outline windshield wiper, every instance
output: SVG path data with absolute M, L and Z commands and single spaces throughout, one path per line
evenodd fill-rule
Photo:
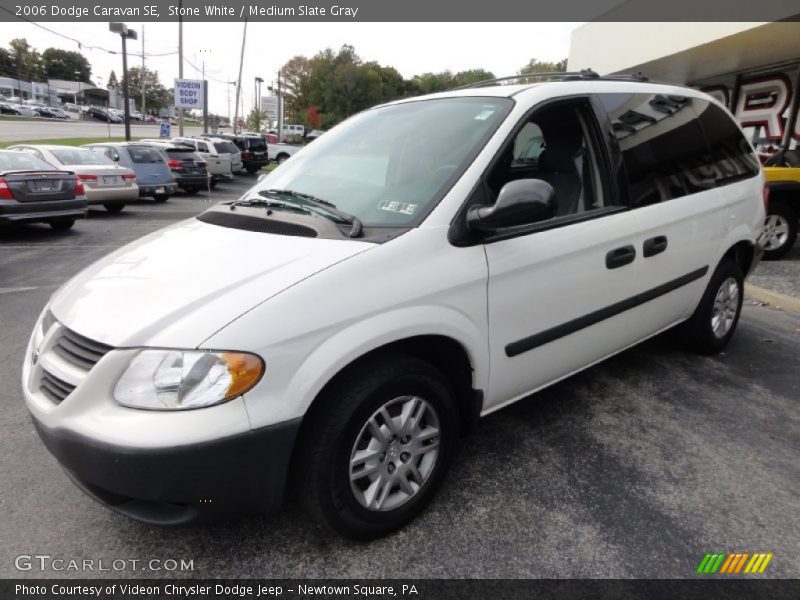
M 315 214 L 312 210 L 297 204 L 289 202 L 285 202 L 278 200 L 271 200 L 260 197 L 251 197 L 228 203 L 231 211 L 235 210 L 236 206 L 257 206 L 267 208 L 276 208 L 299 212 L 306 214 Z
M 258 191 L 259 195 L 267 197 L 272 196 L 281 196 L 300 199 L 309 204 L 341 219 L 352 226 L 348 235 L 351 239 L 362 236 L 363 225 L 359 218 L 351 214 L 338 209 L 335 204 L 312 195 L 290 190 L 270 189 Z

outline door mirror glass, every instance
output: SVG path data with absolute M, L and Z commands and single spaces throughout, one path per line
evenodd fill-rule
M 500 191 L 494 206 L 474 206 L 468 211 L 467 221 L 470 228 L 480 231 L 491 231 L 501 228 L 532 223 L 552 218 L 556 211 L 555 194 L 553 188 L 549 183 L 539 179 L 518 179 L 505 184 Z

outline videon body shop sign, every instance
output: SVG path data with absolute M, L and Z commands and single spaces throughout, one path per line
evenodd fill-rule
M 204 107 L 203 80 L 181 79 L 175 79 L 174 95 L 175 107 L 189 109 L 201 109 Z

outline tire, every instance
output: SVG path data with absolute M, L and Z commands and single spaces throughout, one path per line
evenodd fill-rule
M 458 412 L 450 386 L 439 371 L 424 361 L 405 355 L 387 355 L 367 362 L 343 376 L 326 391 L 310 414 L 301 434 L 293 470 L 300 502 L 316 522 L 352 539 L 361 540 L 375 539 L 401 527 L 419 514 L 431 500 L 443 481 L 456 453 L 459 436 Z M 413 407 L 422 410 L 417 420 L 425 423 L 422 428 L 412 428 L 409 436 L 402 431 L 399 411 Z M 392 417 L 386 421 L 379 412 L 383 406 Z M 356 474 L 365 473 L 351 482 L 351 469 L 357 467 Z M 371 420 L 377 429 L 367 428 Z
M 211 181 L 209 184 L 209 189 L 214 189 L 217 185 L 218 182 L 216 181 Z
M 260 170 L 260 167 L 247 167 L 246 170 L 248 174 L 252 175 L 256 173 L 256 172 Z
M 50 221 L 49 222 L 50 227 L 57 231 L 63 231 L 71 229 L 74 225 L 76 220 L 75 218 L 63 218 L 59 219 L 55 219 Z
M 715 354 L 720 352 L 727 346 L 735 331 L 741 312 L 744 287 L 744 276 L 737 262 L 730 258 L 724 258 L 715 271 L 692 317 L 682 325 L 680 329 L 685 345 L 691 350 L 701 354 Z
M 768 213 L 765 220 L 764 231 L 765 250 L 763 256 L 764 260 L 776 260 L 782 258 L 794 245 L 797 235 L 798 215 L 791 206 L 782 202 L 776 202 L 769 206 Z
M 126 204 L 120 203 L 104 203 L 103 205 L 109 213 L 120 213 L 124 208 Z
M 193 195 L 198 193 L 199 189 L 198 187 L 188 186 L 190 187 L 187 187 L 183 188 L 184 193 L 188 195 Z
M 282 154 L 277 157 L 276 161 L 279 166 L 288 160 L 289 156 L 284 154 Z
M 170 194 L 154 194 L 153 198 L 156 202 L 160 203 L 164 203 L 165 202 L 170 198 Z

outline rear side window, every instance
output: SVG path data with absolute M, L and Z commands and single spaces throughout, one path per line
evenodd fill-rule
M 214 144 L 216 148 L 218 153 L 225 153 L 234 154 L 240 151 L 239 150 L 236 145 L 231 142 L 215 142 Z
M 759 162 L 740 129 L 729 115 L 721 108 L 710 101 L 696 100 L 694 104 L 703 130 L 707 139 L 710 152 L 710 161 L 713 168 L 718 185 L 724 185 L 755 176 L 759 173 Z
M 714 187 L 716 183 L 714 173 L 709 164 L 708 149 L 702 128 L 692 108 L 698 99 L 682 96 L 654 94 L 600 94 L 599 97 L 606 109 L 622 154 L 626 170 L 632 207 L 644 206 L 684 196 Z
M 128 146 L 127 150 L 134 164 L 155 163 L 163 162 L 162 156 L 157 150 L 144 146 Z

